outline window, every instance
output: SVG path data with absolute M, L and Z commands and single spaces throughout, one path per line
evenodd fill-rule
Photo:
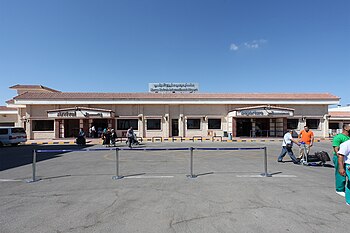
M 0 126 L 6 126 L 11 127 L 15 126 L 15 123 L 13 122 L 2 122 L 1 121 Z
M 339 124 L 337 123 L 329 123 L 329 129 L 339 129 Z
M 200 119 L 187 119 L 187 129 L 200 129 Z
M 16 133 L 26 133 L 24 129 L 25 128 L 13 128 L 12 127 L 11 132 L 15 134 Z
M 320 119 L 306 119 L 306 125 L 311 129 L 318 129 L 319 127 Z
M 130 128 L 131 126 L 134 130 L 138 130 L 138 120 L 136 119 L 118 119 L 117 122 L 117 130 L 126 130 Z
M 221 129 L 221 119 L 208 119 L 208 129 Z
M 160 130 L 161 128 L 161 119 L 147 119 L 147 129 L 150 130 Z
M 297 129 L 298 127 L 298 121 L 299 123 L 298 119 L 287 119 L 287 128 L 290 129 Z
M 54 121 L 52 120 L 33 120 L 33 131 L 53 131 L 54 129 Z
M 0 135 L 4 135 L 8 134 L 8 129 L 0 129 Z

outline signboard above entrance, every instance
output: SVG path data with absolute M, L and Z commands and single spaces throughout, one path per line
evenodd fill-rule
M 104 109 L 99 109 L 87 108 L 81 107 L 83 108 L 75 107 L 77 108 L 58 109 L 52 110 L 48 110 L 48 117 L 51 118 L 111 118 L 113 113 L 113 111 Z
M 149 92 L 156 93 L 194 93 L 199 91 L 199 84 L 197 83 L 149 83 Z
M 250 107 L 237 109 L 230 115 L 240 117 L 238 116 L 245 117 L 286 117 L 293 116 L 294 114 L 294 109 L 285 108 L 269 106 L 258 106 L 254 107 Z

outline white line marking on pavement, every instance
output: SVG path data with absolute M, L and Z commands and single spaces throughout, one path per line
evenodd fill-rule
M 0 182 L 22 182 L 22 180 L 18 180 L 8 179 L 0 179 Z
M 130 176 L 128 177 L 128 176 L 123 178 L 128 179 L 148 179 L 163 178 L 174 178 L 174 176 Z
M 275 174 L 277 175 L 272 175 L 272 177 L 287 178 L 294 178 L 298 176 L 293 175 L 281 175 Z M 252 177 L 256 178 L 256 177 L 260 178 L 261 177 L 265 177 L 261 175 L 238 175 L 235 177 Z

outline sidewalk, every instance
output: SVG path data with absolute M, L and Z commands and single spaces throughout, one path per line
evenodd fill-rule
M 190 141 L 198 142 L 202 141 L 211 142 L 245 142 L 249 143 L 256 142 L 280 142 L 284 141 L 280 138 L 235 138 L 231 139 L 218 137 L 213 139 L 214 138 L 202 138 L 198 137 L 190 138 L 167 138 L 156 137 L 150 138 L 137 139 L 141 142 L 192 142 Z M 71 145 L 75 144 L 75 138 L 67 138 L 63 139 L 43 139 L 29 140 L 24 144 L 29 145 L 62 145 L 67 144 Z M 90 145 L 95 145 L 102 144 L 101 139 L 97 138 L 87 138 L 86 143 Z M 327 141 L 331 141 L 333 138 L 316 138 L 315 142 Z M 122 138 L 122 141 L 125 142 L 126 138 Z

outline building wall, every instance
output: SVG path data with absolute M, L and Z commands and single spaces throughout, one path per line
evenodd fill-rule
M 204 137 L 216 135 L 217 136 L 224 136 L 224 132 L 232 133 L 232 119 L 229 121 L 227 114 L 234 109 L 241 107 L 247 107 L 247 105 L 198 105 L 194 104 L 190 105 L 178 105 L 79 105 L 79 107 L 86 107 L 104 109 L 108 109 L 115 112 L 115 121 L 120 118 L 133 118 L 138 119 L 139 128 L 136 132 L 138 136 L 145 137 L 167 137 L 171 136 L 171 119 L 179 119 L 179 136 L 187 137 L 200 136 Z M 324 117 L 328 112 L 328 105 L 305 105 L 303 106 L 295 105 L 278 106 L 296 109 L 292 118 L 299 120 L 297 131 L 301 131 L 306 123 L 305 119 L 320 119 L 320 124 L 318 129 L 312 129 L 316 137 L 323 137 L 328 135 L 328 120 Z M 17 115 L 23 118 L 32 120 L 47 119 L 47 110 L 75 107 L 71 105 L 27 105 L 26 109 L 24 109 Z M 32 139 L 55 138 L 55 131 L 43 132 L 32 132 L 31 122 L 27 122 L 26 129 L 28 136 Z M 154 118 L 161 119 L 161 130 L 147 130 L 147 119 Z M 213 118 L 221 118 L 221 129 L 213 130 L 208 130 L 208 119 Z M 187 121 L 192 118 L 200 119 L 201 124 L 199 129 L 187 129 Z M 124 130 L 117 131 L 118 136 L 122 136 Z M 18 124 L 23 124 L 22 120 L 15 119 Z M 279 123 L 284 122 L 280 118 Z M 280 123 L 278 128 L 282 130 Z M 4 120 L 0 117 L 0 122 Z M 55 130 L 57 128 L 55 123 Z
M 54 131 L 35 131 L 32 133 L 32 137 L 34 137 L 31 139 L 53 139 L 55 138 L 55 134 Z
M 18 119 L 17 114 L 0 114 L 0 123 L 4 124 L 7 123 L 16 125 L 18 121 Z

